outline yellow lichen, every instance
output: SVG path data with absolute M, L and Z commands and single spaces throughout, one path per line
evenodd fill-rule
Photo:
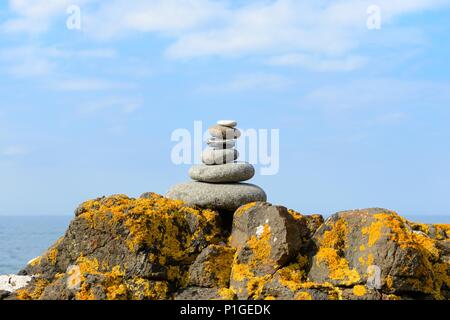
M 46 287 L 50 284 L 48 280 L 39 278 L 40 279 L 35 279 L 31 289 L 21 289 L 17 291 L 16 295 L 19 300 L 37 300 L 40 298 L 44 291 Z
M 227 288 L 220 288 L 218 291 L 220 297 L 224 300 L 234 300 L 235 296 L 235 292 L 231 289 Z
M 360 281 L 360 276 L 356 269 L 349 269 L 348 261 L 344 258 L 339 256 L 336 250 L 331 248 L 320 248 L 320 249 L 316 256 L 317 262 L 319 264 L 325 263 L 328 269 L 329 273 L 329 277 L 334 280 L 342 281 L 343 284 L 351 285 Z
M 360 297 L 366 295 L 367 291 L 365 286 L 361 285 L 357 285 L 353 287 L 353 294 L 356 296 Z
M 310 293 L 306 292 L 298 292 L 295 296 L 295 300 L 313 300 L 313 298 Z
M 234 215 L 235 217 L 239 217 L 246 213 L 248 210 L 256 206 L 257 202 L 253 202 L 242 206 L 236 210 L 235 214 Z

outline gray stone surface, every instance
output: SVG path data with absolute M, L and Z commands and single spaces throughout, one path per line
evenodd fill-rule
M 218 150 L 209 148 L 205 150 L 204 150 L 202 154 L 202 162 L 207 165 L 219 165 L 228 163 L 233 162 L 239 157 L 239 153 L 237 150 L 233 149 L 226 149 Z
M 234 140 L 224 140 L 216 138 L 213 138 L 209 140 L 208 139 L 207 143 L 209 147 L 216 149 L 230 149 L 235 147 L 236 143 L 236 141 Z
M 255 175 L 255 171 L 254 166 L 250 164 L 245 162 L 236 162 L 220 165 L 196 165 L 192 167 L 189 171 L 189 176 L 194 180 L 203 182 L 216 183 L 226 183 L 241 182 L 249 180 Z
M 238 139 L 241 135 L 241 131 L 237 129 L 219 125 L 216 125 L 209 128 L 208 131 L 210 135 L 217 138 L 230 140 L 234 139 Z
M 220 120 L 216 123 L 219 125 L 228 127 L 233 128 L 237 126 L 237 121 L 233 120 Z
M 187 182 L 189 183 L 178 184 L 170 189 L 166 196 L 171 199 L 181 200 L 190 205 L 196 205 L 200 207 L 214 209 L 212 210 L 234 211 L 242 205 L 253 202 L 267 201 L 266 193 L 259 187 L 255 185 L 242 183 L 232 184 L 214 184 L 199 182 Z

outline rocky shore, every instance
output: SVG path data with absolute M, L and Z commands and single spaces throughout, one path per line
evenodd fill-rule
M 416 299 L 450 299 L 450 225 L 427 225 L 410 222 L 391 211 L 383 209 L 371 209 L 340 212 L 325 221 L 320 215 L 304 215 L 292 210 L 264 202 L 245 204 L 232 213 L 190 206 L 179 200 L 172 200 L 153 193 L 147 193 L 136 199 L 121 195 L 100 198 L 86 202 L 76 209 L 75 216 L 64 236 L 39 257 L 31 261 L 19 274 L 20 286 L 5 286 L 6 278 L 0 280 L 0 299 L 50 300 L 129 299 L 295 299 L 299 300 L 360 299 L 383 300 Z

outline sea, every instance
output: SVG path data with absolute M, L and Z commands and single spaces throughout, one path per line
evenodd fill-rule
M 0 216 L 0 275 L 11 274 L 15 274 L 25 267 L 28 261 L 40 255 L 58 239 L 64 235 L 73 216 Z M 405 218 L 415 222 L 430 223 L 450 223 L 450 216 L 418 216 Z

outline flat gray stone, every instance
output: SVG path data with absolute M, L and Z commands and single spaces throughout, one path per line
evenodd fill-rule
M 185 202 L 186 204 L 221 211 L 231 211 L 233 212 L 243 205 L 254 202 L 263 202 L 267 201 L 266 193 L 259 187 L 255 185 L 243 183 L 229 184 L 215 184 L 199 182 L 189 182 L 176 185 L 170 189 L 166 196 L 168 198 Z
M 216 138 L 224 139 L 228 140 L 237 139 L 241 136 L 241 131 L 237 129 L 219 125 L 216 125 L 209 128 L 208 131 L 210 135 Z
M 207 141 L 208 146 L 214 149 L 231 149 L 235 147 L 236 143 L 236 141 L 234 140 L 224 140 L 216 138 L 213 138 Z
M 223 126 L 229 127 L 231 128 L 235 128 L 237 125 L 237 121 L 233 120 L 219 120 L 217 123 L 218 125 Z
M 190 168 L 189 172 L 189 176 L 194 180 L 202 182 L 217 183 L 228 183 L 241 182 L 249 180 L 255 175 L 255 171 L 254 166 L 250 164 L 245 162 L 236 162 L 220 165 L 196 165 Z
M 207 165 L 220 165 L 228 163 L 233 162 L 239 157 L 239 153 L 237 150 L 233 149 L 217 149 L 207 148 L 202 154 L 202 162 Z

